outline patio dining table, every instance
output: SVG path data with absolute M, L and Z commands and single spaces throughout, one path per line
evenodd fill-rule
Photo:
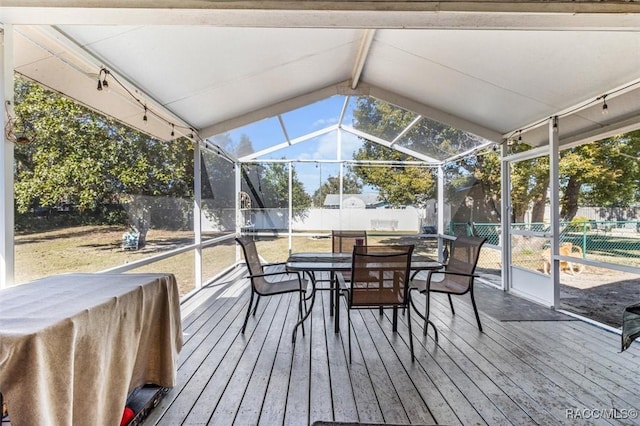
M 286 267 L 288 271 L 308 273 L 315 285 L 315 272 L 330 272 L 330 290 L 332 294 L 330 305 L 330 311 L 334 318 L 334 328 L 336 333 L 339 333 L 340 315 L 339 302 L 340 290 L 335 277 L 335 273 L 347 272 L 351 270 L 352 266 L 352 255 L 348 253 L 314 252 L 301 252 L 297 253 L 292 253 L 287 260 Z M 426 256 L 418 254 L 413 254 L 411 261 L 411 269 L 414 273 L 412 279 L 418 271 L 433 270 L 437 270 L 442 268 L 442 264 Z M 318 287 L 314 286 L 317 292 Z

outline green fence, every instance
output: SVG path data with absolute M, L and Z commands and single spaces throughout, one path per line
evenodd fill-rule
M 592 220 L 576 222 L 560 222 L 560 245 L 570 243 L 574 247 L 581 248 L 576 252 L 581 252 L 582 258 L 600 261 L 633 266 L 640 266 L 640 221 L 636 220 L 630 221 L 599 221 Z M 468 222 L 466 223 L 451 223 L 449 229 L 449 235 L 461 235 L 486 237 L 489 244 L 500 245 L 500 223 L 482 223 Z M 550 232 L 550 225 L 545 223 L 514 223 L 512 229 L 540 232 Z M 542 248 L 548 248 L 551 242 L 547 240 Z M 541 248 L 535 247 L 536 252 Z

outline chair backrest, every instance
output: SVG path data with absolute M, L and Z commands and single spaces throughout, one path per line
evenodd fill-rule
M 476 268 L 481 248 L 487 238 L 475 237 L 459 236 L 453 243 L 451 247 L 451 252 L 449 256 L 448 262 L 445 268 L 446 271 L 463 273 L 466 274 L 473 274 Z
M 385 246 L 353 246 L 353 254 L 351 276 L 351 285 L 349 303 L 351 307 L 404 306 L 408 300 L 408 290 L 410 282 L 410 269 L 411 257 L 414 247 L 413 245 L 389 245 Z
M 332 253 L 353 253 L 353 247 L 356 246 L 356 240 L 362 240 L 362 245 L 367 245 L 367 233 L 363 230 L 332 230 Z
M 262 264 L 259 257 L 255 243 L 252 238 L 244 237 L 238 237 L 235 239 L 239 244 L 242 247 L 245 259 L 250 275 L 255 275 L 264 273 Z

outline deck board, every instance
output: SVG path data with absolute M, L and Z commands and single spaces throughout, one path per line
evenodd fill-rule
M 312 313 L 305 324 L 305 336 L 298 329 L 295 347 L 290 337 L 297 317 L 297 295 L 285 295 L 262 298 L 255 317 L 250 317 L 245 335 L 240 334 L 249 299 L 249 283 L 240 267 L 225 279 L 226 285 L 209 287 L 187 302 L 183 322 L 185 341 L 178 367 L 178 381 L 145 420 L 144 425 L 232 425 L 307 425 L 317 420 L 384 423 L 468 425 L 574 424 L 575 420 L 567 417 L 567 410 L 586 409 L 640 409 L 640 350 L 638 342 L 621 354 L 619 335 L 581 321 L 500 321 L 480 311 L 484 333 L 479 333 L 470 304 L 454 299 L 457 314 L 452 317 L 446 296 L 432 295 L 431 316 L 439 331 L 439 342 L 434 341 L 432 331 L 423 338 L 421 320 L 412 312 L 412 321 L 416 361 L 411 363 L 407 317 L 400 313 L 397 334 L 392 331 L 390 311 L 352 310 L 352 360 L 349 364 L 347 337 L 347 314 L 342 300 L 341 334 L 334 334 L 328 292 L 318 291 Z M 585 424 L 635 424 L 637 419 L 617 419 L 587 420 Z M 424 309 L 424 295 L 415 297 L 418 309 Z

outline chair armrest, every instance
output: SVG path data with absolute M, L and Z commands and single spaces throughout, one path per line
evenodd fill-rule
M 337 285 L 338 285 L 340 290 L 343 291 L 347 291 L 349 288 L 349 286 L 347 286 L 346 281 L 342 273 L 338 272 L 336 273 Z
M 429 271 L 429 273 L 427 277 L 427 281 L 430 281 L 432 275 L 434 274 L 453 275 L 470 277 L 479 278 L 479 275 L 475 274 L 470 274 L 459 272 L 440 270 L 436 271 Z
M 297 275 L 299 280 L 300 278 L 300 274 L 296 271 L 279 271 L 275 272 L 272 272 L 260 274 L 249 275 L 245 276 L 245 278 L 249 278 L 264 277 L 280 275 Z

